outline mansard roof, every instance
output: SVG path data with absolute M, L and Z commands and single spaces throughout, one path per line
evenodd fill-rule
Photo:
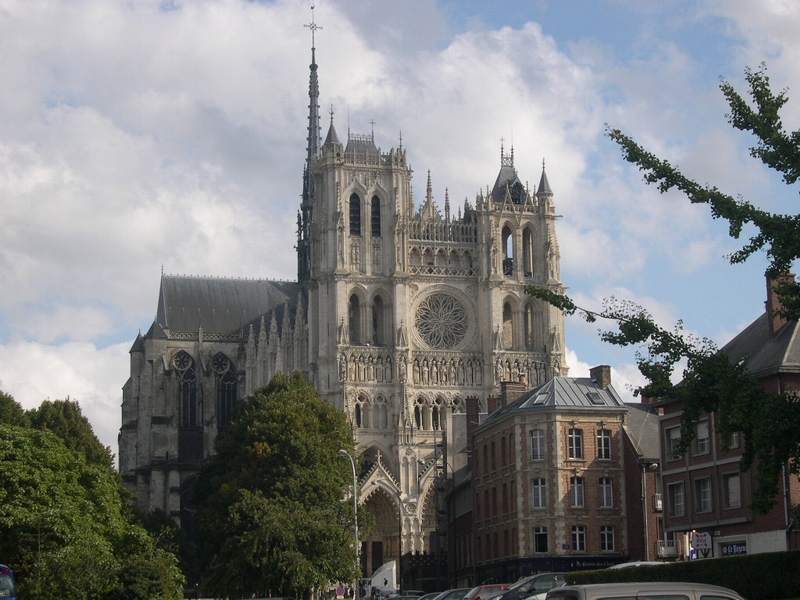
M 302 288 L 298 283 L 258 279 L 236 279 L 163 275 L 155 324 L 171 331 L 194 332 L 201 326 L 206 333 L 236 333 L 246 327 L 252 322 L 258 322 L 262 316 L 287 304 L 293 312 Z
M 770 338 L 768 314 L 765 312 L 723 347 L 722 351 L 734 362 L 746 359 L 746 369 L 749 374 L 757 378 L 763 377 L 783 372 L 800 372 L 800 340 L 798 340 L 798 322 L 790 322 L 777 332 L 774 338 Z
M 626 406 L 612 385 L 608 385 L 605 389 L 593 378 L 555 377 L 544 384 L 524 394 L 505 408 L 499 409 L 492 413 L 480 424 L 480 428 L 510 413 L 534 410 L 608 410 L 612 409 L 625 410 Z
M 535 407 L 560 408 L 621 408 L 625 405 L 612 385 L 608 385 L 605 389 L 595 380 L 589 377 L 582 378 L 566 377 L 556 377 L 522 396 L 511 404 L 511 408 L 531 408 Z

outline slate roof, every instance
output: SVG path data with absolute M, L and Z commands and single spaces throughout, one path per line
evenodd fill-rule
M 491 195 L 496 203 L 504 202 L 506 189 L 510 190 L 513 203 L 520 204 L 524 200 L 526 191 L 524 186 L 518 177 L 517 173 L 511 162 L 503 162 L 498 176 L 491 192 Z
M 600 410 L 605 409 L 618 409 L 625 410 L 626 406 L 612 385 L 604 389 L 594 380 L 590 378 L 557 377 L 526 393 L 503 409 L 499 409 L 488 415 L 486 419 L 482 421 L 480 427 L 512 412 L 533 410 L 558 409 L 572 410 L 580 409 Z
M 659 419 L 656 407 L 651 404 L 633 403 L 625 403 L 628 410 L 625 426 L 629 437 L 636 451 L 642 458 L 650 460 L 659 460 L 660 456 Z
M 340 144 L 338 136 L 334 127 L 332 119 L 331 121 L 327 135 L 324 145 L 335 144 Z
M 539 185 L 536 192 L 538 194 L 553 194 L 552 190 L 545 172 L 544 167 L 543 167 Z
M 156 334 L 159 327 L 175 332 L 196 332 L 201 325 L 205 333 L 236 334 L 244 327 L 246 336 L 249 323 L 258 324 L 261 317 L 288 304 L 292 316 L 302 289 L 299 283 L 265 280 L 175 276 L 163 275 L 161 282 L 156 320 L 148 335 Z
M 722 352 L 729 356 L 732 361 L 746 360 L 746 371 L 754 377 L 759 378 L 782 372 L 800 373 L 800 341 L 798 341 L 798 322 L 790 322 L 781 329 L 774 338 L 770 339 L 767 313 L 765 312 L 722 348 Z
M 375 144 L 373 135 L 348 134 L 348 142 L 344 152 L 349 153 L 355 152 L 358 153 L 364 153 L 369 156 L 379 155 L 379 151 Z

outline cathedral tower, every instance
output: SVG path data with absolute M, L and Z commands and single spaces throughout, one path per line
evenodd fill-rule
M 444 193 L 444 215 L 435 201 L 431 175 L 427 174 L 426 193 L 419 206 L 415 202 L 406 149 L 401 146 L 383 152 L 376 144 L 374 135 L 348 134 L 344 143 L 339 138 L 332 115 L 324 143 L 306 164 L 301 222 L 310 244 L 298 246 L 298 263 L 308 257 L 309 277 L 304 283 L 308 293 L 309 375 L 324 399 L 348 413 L 363 459 L 359 501 L 376 515 L 377 527 L 363 547 L 367 574 L 399 553 L 430 550 L 436 514 L 434 485 L 444 466 L 443 445 L 452 445 L 452 417 L 464 412 L 467 398 L 475 398 L 485 410 L 488 397 L 499 394 L 500 381 L 514 381 L 533 386 L 565 373 L 563 313 L 524 294 L 523 285 L 534 284 L 561 291 L 553 196 L 543 167 L 536 194 L 521 183 L 514 165 L 514 153 L 501 152 L 499 173 L 492 189 L 477 195 L 474 205 L 466 201 L 453 214 L 447 189 Z M 312 61 L 309 123 L 314 122 L 316 64 Z
M 123 390 L 119 455 L 121 476 L 142 510 L 165 509 L 190 530 L 194 525 L 192 487 L 201 463 L 213 451 L 214 437 L 228 426 L 233 405 L 269 381 L 276 372 L 300 370 L 327 401 L 345 412 L 351 422 L 360 454 L 359 502 L 376 516 L 376 525 L 361 549 L 366 573 L 401 554 L 435 549 L 437 485 L 466 467 L 466 443 L 456 424 L 463 422 L 466 406 L 487 408 L 490 398 L 499 396 L 501 382 L 523 382 L 528 388 L 567 373 L 564 354 L 564 320 L 561 312 L 524 294 L 526 283 L 562 291 L 553 194 L 543 166 L 538 188 L 531 190 L 519 180 L 512 151 L 500 150 L 500 167 L 493 186 L 478 193 L 473 201 L 451 206 L 448 190 L 435 191 L 433 174 L 427 173 L 424 197 L 415 202 L 407 148 L 380 149 L 373 134 L 338 136 L 332 112 L 324 143 L 321 138 L 318 73 L 313 20 L 307 137 L 297 235 L 297 283 L 163 275 L 155 321 L 144 336 L 138 336 L 131 349 L 130 377 Z

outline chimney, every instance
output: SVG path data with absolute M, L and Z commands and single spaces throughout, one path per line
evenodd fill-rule
M 790 281 L 794 280 L 794 275 L 790 273 L 786 273 L 774 278 L 767 277 L 767 296 L 766 309 L 768 321 L 769 335 L 772 340 L 788 322 L 785 318 L 777 314 L 783 306 L 774 288 L 785 281 Z
M 611 369 L 609 365 L 600 365 L 590 369 L 590 378 L 600 386 L 600 388 L 606 390 L 611 383 Z
M 487 414 L 492 414 L 499 406 L 499 398 L 490 395 L 487 399 Z
M 524 381 L 519 383 L 511 382 L 501 382 L 501 407 L 505 408 L 512 403 L 526 392 L 526 388 Z

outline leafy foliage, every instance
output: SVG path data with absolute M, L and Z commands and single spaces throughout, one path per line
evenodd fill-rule
M 29 418 L 20 404 L 10 395 L 0 391 L 0 423 L 27 427 L 30 423 Z
M 138 521 L 150 534 L 154 539 L 156 546 L 174 554 L 178 557 L 181 570 L 189 582 L 193 584 L 199 581 L 198 556 L 197 547 L 195 543 L 189 540 L 185 530 L 178 526 L 173 518 L 167 513 L 159 508 L 145 513 L 137 513 Z
M 66 398 L 65 400 L 43 401 L 38 408 L 29 410 L 28 414 L 32 427 L 36 429 L 51 431 L 57 435 L 70 449 L 80 452 L 86 457 L 87 461 L 104 465 L 109 467 L 113 466 L 113 455 L 110 448 L 103 446 L 95 434 L 87 418 L 83 415 L 78 402 Z
M 61 598 L 68 599 L 177 599 L 183 596 L 183 577 L 172 554 L 155 546 L 154 540 L 143 528 L 133 524 L 128 494 L 123 490 L 118 476 L 108 463 L 108 454 L 85 450 L 102 448 L 76 404 L 55 402 L 41 412 L 31 411 L 15 421 L 27 425 L 32 417 L 40 417 L 39 425 L 48 424 L 41 429 L 2 423 L 0 427 L 0 555 L 16 571 L 20 597 L 35 599 Z M 85 437 L 70 448 L 51 428 L 68 436 L 71 430 Z
M 338 454 L 339 448 L 353 453 L 354 441 L 344 413 L 325 403 L 299 373 L 291 375 L 280 374 L 240 406 L 229 428 L 217 438 L 214 455 L 204 465 L 194 490 L 198 500 L 207 558 L 214 560 L 205 570 L 202 585 L 205 592 L 220 596 L 245 595 L 258 592 L 263 595 L 305 597 L 308 591 L 332 581 L 351 581 L 356 577 L 352 530 L 352 505 L 344 501 L 352 480 L 350 466 Z
M 681 435 L 678 451 L 685 451 L 693 440 L 696 424 L 702 413 L 715 413 L 719 421 L 717 428 L 725 445 L 733 433 L 742 432 L 745 443 L 742 467 L 746 470 L 756 463 L 758 487 L 754 491 L 752 509 L 765 514 L 775 503 L 784 464 L 795 474 L 800 473 L 800 399 L 794 391 L 772 395 L 748 375 L 745 362 L 732 362 L 709 340 L 686 335 L 680 322 L 671 330 L 660 327 L 643 307 L 611 298 L 599 312 L 579 307 L 566 295 L 528 286 L 526 292 L 559 308 L 569 315 L 578 314 L 590 323 L 605 318 L 617 329 L 600 331 L 601 339 L 612 344 L 643 348 L 636 356 L 637 366 L 648 382 L 635 391 L 636 395 L 676 399 L 683 404 Z M 778 315 L 794 321 L 800 317 L 800 287 L 795 278 L 786 275 L 800 254 L 800 215 L 771 214 L 745 201 L 722 193 L 715 187 L 701 185 L 683 175 L 677 167 L 647 151 L 618 129 L 607 128 L 607 136 L 621 146 L 624 159 L 638 166 L 648 184 L 656 184 L 662 194 L 674 188 L 684 193 L 692 203 L 708 204 L 712 217 L 728 221 L 730 236 L 738 240 L 745 225 L 753 226 L 756 232 L 743 247 L 728 257 L 733 264 L 744 262 L 757 251 L 765 251 L 769 260 L 766 276 L 779 281 L 773 287 L 782 304 Z M 730 106 L 729 121 L 734 128 L 752 133 L 757 141 L 750 154 L 782 174 L 786 184 L 794 184 L 800 176 L 800 131 L 785 132 L 779 113 L 787 101 L 786 93 L 773 94 L 763 63 L 757 71 L 745 71 L 752 106 L 724 80 L 720 87 Z M 673 385 L 673 372 L 683 364 L 681 383 Z
M 729 236 L 738 240 L 746 223 L 754 226 L 757 232 L 748 243 L 729 257 L 732 264 L 742 263 L 755 253 L 764 249 L 770 262 L 765 274 L 774 279 L 789 271 L 793 263 L 800 255 L 800 215 L 775 214 L 762 210 L 740 198 L 735 198 L 719 191 L 716 187 L 704 186 L 686 177 L 674 166 L 642 148 L 634 140 L 617 129 L 607 128 L 607 136 L 621 147 L 624 159 L 638 166 L 648 184 L 656 184 L 660 192 L 664 193 L 674 188 L 684 193 L 692 203 L 709 205 L 712 218 L 724 218 L 729 224 Z M 786 184 L 795 184 L 800 174 L 800 130 L 786 133 L 780 117 L 780 110 L 788 100 L 785 90 L 776 95 L 772 92 L 764 64 L 757 70 L 746 69 L 745 74 L 755 109 L 728 83 L 723 81 L 720 87 L 730 106 L 729 121 L 734 128 L 752 133 L 758 139 L 750 151 L 751 155 L 782 174 Z M 782 316 L 795 321 L 800 316 L 800 285 L 793 279 L 787 279 L 776 289 L 783 305 Z

